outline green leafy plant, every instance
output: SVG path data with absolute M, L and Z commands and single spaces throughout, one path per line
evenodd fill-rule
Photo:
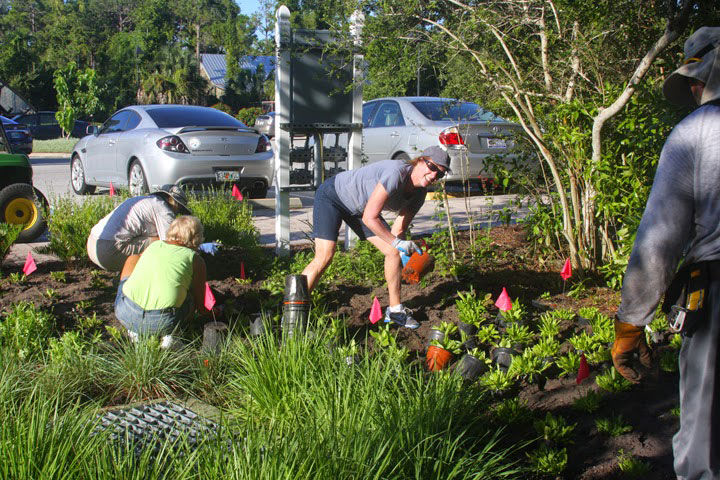
M 597 337 L 592 336 L 587 334 L 587 332 L 583 332 L 569 338 L 570 344 L 574 347 L 576 351 L 588 353 L 596 350 L 602 347 Z
M 193 214 L 199 218 L 204 227 L 204 235 L 206 240 L 218 241 L 227 246 L 239 246 L 254 252 L 259 248 L 259 234 L 252 221 L 252 207 L 250 203 L 245 201 L 239 202 L 226 191 L 211 189 L 203 193 L 188 193 L 188 205 Z M 249 262 L 254 264 L 262 256 L 248 255 L 245 262 L 246 268 L 250 267 Z
M 651 467 L 649 463 L 637 458 L 630 454 L 626 454 L 622 449 L 618 451 L 618 467 L 622 473 L 632 478 L 648 478 L 647 475 L 651 472 Z
M 595 307 L 583 307 L 578 310 L 578 315 L 586 319 L 590 322 L 599 314 L 599 310 Z
M 471 285 L 469 292 L 457 292 L 458 298 L 455 302 L 456 308 L 458 312 L 459 320 L 466 324 L 475 325 L 478 329 L 485 320 L 487 316 L 487 312 L 486 303 L 487 297 L 480 293 L 476 293 Z M 479 298 L 481 295 L 483 298 Z
M 670 337 L 669 345 L 674 349 L 678 350 L 681 348 L 682 344 L 682 336 L 679 334 L 675 334 Z
M 539 448 L 526 454 L 532 467 L 532 470 L 544 475 L 549 475 L 553 476 L 560 475 L 567 467 L 568 456 L 566 448 L 553 448 L 542 444 Z
M 598 432 L 609 435 L 613 437 L 619 436 L 632 431 L 632 427 L 625 422 L 621 414 L 603 418 L 595 418 L 595 424 Z
M 679 419 L 681 414 L 679 405 L 670 409 L 670 415 L 674 417 Z
M 92 270 L 90 273 L 91 278 L 90 281 L 90 286 L 95 289 L 104 289 L 107 285 L 105 280 L 103 277 L 103 272 L 99 270 Z
M 83 333 L 88 333 L 100 328 L 103 323 L 102 319 L 97 317 L 96 313 L 93 313 L 92 316 L 80 316 L 76 317 L 75 322 L 75 326 Z
M 589 365 L 598 365 L 602 364 L 611 360 L 611 353 L 609 348 L 600 348 L 600 349 L 590 352 L 586 354 L 586 359 Z
M 491 369 L 482 376 L 480 377 L 478 381 L 481 386 L 495 393 L 499 393 L 504 392 L 511 388 L 515 385 L 515 379 L 509 372 L 505 372 L 498 368 L 494 369 Z
M 25 283 L 27 280 L 27 276 L 24 274 L 20 272 L 12 272 L 8 277 L 8 282 L 11 284 L 21 285 Z
M 386 324 L 378 329 L 378 331 L 370 331 L 370 335 L 375 339 L 377 345 L 384 348 L 393 347 L 397 346 L 396 339 L 396 335 L 393 334 L 390 328 L 390 324 Z
M 93 304 L 93 300 L 89 299 L 85 299 L 87 300 L 81 300 L 75 303 L 75 309 L 79 311 L 83 311 L 89 309 Z
M 476 335 L 479 342 L 488 345 L 493 344 L 499 339 L 500 335 L 499 331 L 494 324 L 485 325 L 480 327 Z
M 559 350 L 561 345 L 559 341 L 551 337 L 542 337 L 536 344 L 531 347 L 533 354 L 540 357 L 553 357 L 557 354 Z
M 587 294 L 587 288 L 584 280 L 574 283 L 568 291 L 567 296 L 569 297 L 578 299 L 581 298 Z
M 568 309 L 557 309 L 549 312 L 552 317 L 561 320 L 570 321 L 574 321 L 576 316 L 572 310 Z
M 488 357 L 486 352 L 478 347 L 472 349 L 467 351 L 467 354 L 479 360 L 488 366 L 492 364 L 492 360 Z
M 602 373 L 597 375 L 595 379 L 598 386 L 607 391 L 614 393 L 626 391 L 631 389 L 632 383 L 623 377 L 614 367 L 611 367 Z
M 502 337 L 495 345 L 496 347 L 503 348 L 512 348 L 512 343 L 509 338 L 505 337 Z
M 555 361 L 556 365 L 561 369 L 560 377 L 576 375 L 580 364 L 580 355 L 575 352 L 568 352 L 567 354 L 557 357 Z
M 437 347 L 442 348 L 456 355 L 460 354 L 462 352 L 462 348 L 461 343 L 457 340 L 451 339 L 447 336 L 440 340 L 433 339 L 430 344 Z
M 49 299 L 51 300 L 56 299 L 58 295 L 57 291 L 51 288 L 47 288 L 45 292 L 45 296 Z
M 527 312 L 524 306 L 520 301 L 516 301 L 509 310 L 502 312 L 502 316 L 505 322 L 510 324 L 518 322 L 523 322 L 527 313 Z
M 603 400 L 603 396 L 598 392 L 589 388 L 585 395 L 580 396 L 573 401 L 573 408 L 580 411 L 587 413 L 592 413 L 598 410 L 601 406 Z
M 347 345 L 343 345 L 338 347 L 337 351 L 340 356 L 344 358 L 356 356 L 359 352 L 359 346 L 355 340 L 356 339 L 351 339 Z
M 670 372 L 677 372 L 679 368 L 678 359 L 680 353 L 676 350 L 672 349 L 665 349 L 660 356 L 659 363 L 660 367 L 663 371 Z
M 518 378 L 524 378 L 527 380 L 532 380 L 534 375 L 538 375 L 548 368 L 548 364 L 544 362 L 542 358 L 536 355 L 530 350 L 526 350 L 520 355 L 515 355 L 507 373 L 509 373 Z
M 57 282 L 60 283 L 66 283 L 67 280 L 65 271 L 54 271 L 49 273 L 52 280 Z
M 512 344 L 518 344 L 525 345 L 529 343 L 532 339 L 533 335 L 529 328 L 529 327 L 515 323 L 507 325 L 506 331 L 506 335 Z
M 572 434 L 577 424 L 568 424 L 562 416 L 555 416 L 548 412 L 544 419 L 536 420 L 533 425 L 535 429 L 542 439 L 549 443 L 556 445 L 572 444 Z
M 69 196 L 62 196 L 55 199 L 52 214 L 48 216 L 49 244 L 49 250 L 64 261 L 75 259 L 87 259 L 87 241 L 91 228 L 115 208 L 117 197 L 102 196 L 87 198 L 82 202 L 78 202 Z
M 444 333 L 446 339 L 457 333 L 458 329 L 457 325 L 448 321 L 444 321 L 437 325 L 431 329 Z
M 542 299 L 546 300 L 551 298 L 551 295 L 549 291 L 545 291 L 540 295 L 540 299 Z
M 538 324 L 538 329 L 541 337 L 554 337 L 559 334 L 560 330 L 560 319 L 549 312 L 545 312 L 540 316 Z
M 52 315 L 37 308 L 31 303 L 22 301 L 14 304 L 4 316 L 4 320 L 0 322 L 0 345 L 13 356 L 22 360 L 36 356 L 45 350 L 51 333 L 54 319 Z
M 513 425 L 528 422 L 532 417 L 532 411 L 528 407 L 526 402 L 516 397 L 505 399 L 492 408 L 491 413 L 492 417 L 499 423 L 504 424 L 509 424 Z
M 0 224 L 0 263 L 4 259 L 13 243 L 14 243 L 22 230 L 22 225 L 9 224 L 4 222 Z

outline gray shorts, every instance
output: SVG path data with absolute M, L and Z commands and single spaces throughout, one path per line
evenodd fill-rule
M 91 234 L 88 238 L 87 245 L 87 249 L 88 255 L 91 261 L 101 268 L 109 271 L 120 272 L 129 256 L 139 254 L 143 252 L 151 242 L 149 238 L 145 237 L 139 237 L 132 242 L 121 244 L 118 242 L 111 240 L 98 239 Z

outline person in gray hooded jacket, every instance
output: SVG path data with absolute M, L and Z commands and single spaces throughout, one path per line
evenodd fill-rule
M 663 147 L 650 195 L 637 234 L 623 283 L 621 304 L 617 312 L 615 324 L 616 337 L 612 350 L 613 363 L 619 372 L 629 380 L 637 383 L 643 379 L 642 372 L 633 365 L 633 353 L 638 351 L 640 362 L 649 367 L 652 359 L 645 338 L 644 327 L 651 322 L 660 300 L 673 279 L 680 262 L 691 272 L 702 267 L 707 273 L 707 282 L 704 286 L 704 313 L 699 315 L 694 332 L 684 331 L 679 361 L 680 373 L 680 428 L 673 440 L 674 466 L 676 475 L 682 479 L 720 479 L 720 389 L 720 372 L 718 368 L 720 329 L 720 254 L 720 27 L 701 27 L 684 44 L 685 63 L 667 78 L 663 87 L 664 96 L 675 104 L 699 107 L 675 126 Z

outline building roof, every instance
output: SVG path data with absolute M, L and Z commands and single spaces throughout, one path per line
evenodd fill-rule
M 201 54 L 201 67 L 205 72 L 210 81 L 215 88 L 225 89 L 226 61 L 224 54 Z M 273 56 L 245 56 L 240 58 L 240 68 L 255 72 L 261 64 L 268 78 L 274 70 L 275 60 Z

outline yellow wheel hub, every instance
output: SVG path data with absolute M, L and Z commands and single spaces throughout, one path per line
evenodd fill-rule
M 11 224 L 24 224 L 26 229 L 30 228 L 38 220 L 38 211 L 33 201 L 26 198 L 17 198 L 12 200 L 6 205 L 4 213 L 5 221 Z

